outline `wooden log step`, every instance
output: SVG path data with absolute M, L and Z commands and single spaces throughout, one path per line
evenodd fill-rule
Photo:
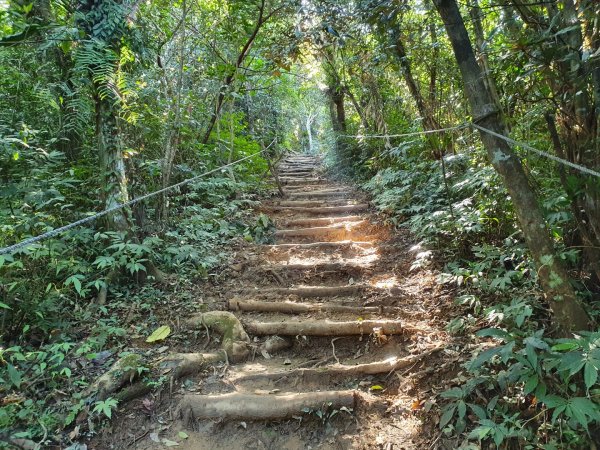
M 357 246 L 366 249 L 373 247 L 373 242 L 367 241 L 362 241 L 342 240 L 344 241 L 324 242 L 298 243 L 284 243 L 264 246 L 274 251 L 281 250 L 297 249 L 300 250 L 308 249 L 327 250 L 335 250 L 340 248 Z
M 274 271 L 278 272 L 282 271 L 291 272 L 297 271 L 332 272 L 343 272 L 344 274 L 351 273 L 360 273 L 368 271 L 372 266 L 369 264 L 360 264 L 348 262 L 322 262 L 318 263 L 310 262 L 312 263 L 300 264 L 301 263 L 293 264 L 273 264 L 261 268 L 268 271 Z
M 327 190 L 328 191 L 322 190 L 324 191 L 309 191 L 288 193 L 287 196 L 291 199 L 302 198 L 306 197 L 315 198 L 342 197 L 349 197 L 355 195 L 354 193 L 349 191 Z
M 370 306 L 361 307 L 322 303 L 299 303 L 287 301 L 282 302 L 278 301 L 276 302 L 249 300 L 231 299 L 228 303 L 229 309 L 233 311 L 262 312 L 268 312 L 288 314 L 295 314 L 325 312 L 357 314 L 371 314 L 398 313 L 401 309 L 393 307 L 382 307 Z
M 331 297 L 348 296 L 359 295 L 363 293 L 368 289 L 368 285 L 345 285 L 343 286 L 301 286 L 289 288 L 272 288 L 264 290 L 267 293 L 274 293 L 283 296 L 294 295 L 303 298 L 311 298 L 320 297 L 318 298 Z
M 296 193 L 303 192 L 318 191 L 323 189 L 324 185 L 320 184 L 315 185 L 286 185 L 283 192 L 290 193 Z M 344 185 L 339 187 L 332 188 L 328 190 L 335 191 L 347 191 L 350 189 Z
M 326 202 L 322 200 L 284 200 L 277 202 L 278 207 L 279 206 L 304 207 L 315 207 L 338 206 L 345 206 L 351 203 L 346 199 L 334 199 Z
M 343 222 L 354 222 L 359 221 L 364 219 L 361 216 L 353 215 L 351 216 L 346 216 L 326 218 L 306 218 L 296 219 L 290 220 L 286 222 L 286 226 L 290 227 L 299 226 L 299 227 L 306 226 L 320 226 L 333 224 Z M 287 206 L 286 204 L 281 206 Z
M 353 285 L 331 286 L 311 286 L 281 287 L 256 290 L 246 290 L 241 293 L 247 296 L 258 296 L 261 294 L 272 294 L 284 297 L 292 295 L 302 298 L 323 298 L 342 297 L 361 296 L 366 294 L 371 291 L 374 292 L 385 293 L 395 296 L 405 296 L 406 292 L 402 288 L 397 286 L 386 288 L 381 288 L 365 284 L 355 284 Z
M 252 335 L 312 336 L 339 336 L 362 335 L 371 335 L 377 328 L 377 332 L 386 335 L 393 335 L 402 334 L 403 328 L 400 320 L 367 320 L 345 321 L 332 321 L 328 319 L 308 319 L 306 320 L 289 320 L 278 322 L 248 321 L 244 321 L 244 326 L 247 332 Z
M 392 357 L 382 361 L 354 365 L 338 364 L 316 368 L 300 368 L 284 371 L 278 371 L 249 374 L 245 374 L 235 377 L 235 383 L 261 380 L 266 381 L 270 380 L 272 381 L 279 380 L 283 383 L 289 383 L 291 379 L 297 378 L 305 381 L 312 380 L 322 380 L 328 377 L 348 377 L 372 375 L 387 374 L 395 370 L 399 370 L 406 369 L 415 365 L 424 359 L 444 349 L 444 346 L 439 345 L 414 355 L 410 355 L 400 358 L 396 357 Z
M 348 205 L 325 207 L 291 207 L 275 206 L 267 207 L 275 211 L 284 211 L 302 213 L 312 215 L 318 215 L 327 216 L 331 214 L 337 214 L 357 212 L 361 212 L 368 209 L 368 204 L 358 204 L 354 205 Z
M 247 420 L 269 420 L 284 419 L 303 414 L 303 410 L 310 409 L 320 409 L 325 404 L 334 409 L 347 408 L 354 408 L 356 399 L 359 394 L 353 390 L 345 391 L 332 391 L 280 394 L 274 395 L 246 394 L 235 392 L 216 395 L 198 395 L 190 394 L 184 395 L 178 409 L 185 422 L 189 422 L 193 419 Z
M 280 177 L 279 180 L 282 185 L 312 185 L 321 183 L 325 184 L 324 180 L 320 180 L 319 178 L 311 177 Z
M 293 229 L 276 230 L 274 234 L 277 237 L 295 237 L 318 236 L 328 235 L 334 233 L 338 233 L 341 231 L 348 232 L 352 231 L 352 228 L 356 228 L 367 223 L 364 219 L 359 221 L 347 223 L 338 223 L 327 226 L 319 227 L 312 227 Z

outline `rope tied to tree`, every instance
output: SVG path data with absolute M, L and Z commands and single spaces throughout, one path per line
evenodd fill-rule
M 29 246 L 35 243 L 43 241 L 59 235 L 74 228 L 93 222 L 102 217 L 108 216 L 112 213 L 131 206 L 147 199 L 172 190 L 232 166 L 234 166 L 244 161 L 267 151 L 276 141 L 275 138 L 268 146 L 261 150 L 252 154 L 204 173 L 187 179 L 172 185 L 149 193 L 112 207 L 84 218 L 34 237 L 29 238 L 15 244 L 0 249 L 0 255 L 9 254 Z

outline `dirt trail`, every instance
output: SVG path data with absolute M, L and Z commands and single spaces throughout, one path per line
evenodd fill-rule
M 141 400 L 132 403 L 114 427 L 112 437 L 105 435 L 94 448 L 165 448 L 167 441 L 155 442 L 156 438 L 177 442 L 180 449 L 400 449 L 427 448 L 435 429 L 422 429 L 419 400 L 430 395 L 437 365 L 448 351 L 441 315 L 451 301 L 434 282 L 435 274 L 426 270 L 411 274 L 408 269 L 415 256 L 412 242 L 405 236 L 391 237 L 387 229 L 370 219 L 366 199 L 350 187 L 325 180 L 316 157 L 296 155 L 288 157 L 279 167 L 286 198 L 265 202 L 263 208 L 276 223 L 275 244 L 254 247 L 235 267 L 223 289 L 226 299 L 219 307 L 233 312 L 250 337 L 237 338 L 244 351 L 240 361 L 228 361 L 190 379 L 181 379 L 169 394 L 151 400 L 158 405 L 152 413 L 140 419 Z M 220 338 L 213 330 L 207 337 L 215 344 Z

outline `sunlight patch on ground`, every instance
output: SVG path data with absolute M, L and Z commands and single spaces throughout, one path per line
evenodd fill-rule
M 377 288 L 383 289 L 390 288 L 398 286 L 398 281 L 396 277 L 394 276 L 390 276 L 392 277 L 384 278 L 380 279 L 373 282 L 372 285 Z
M 320 264 L 334 262 L 345 263 L 349 263 L 354 265 L 366 267 L 371 265 L 380 258 L 378 254 L 373 253 L 363 256 L 359 256 L 351 258 L 329 257 L 313 257 L 297 256 L 299 257 L 292 256 L 286 260 L 286 264 L 301 265 L 309 267 Z

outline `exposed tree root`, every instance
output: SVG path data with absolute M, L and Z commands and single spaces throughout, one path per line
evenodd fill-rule
M 130 354 L 121 358 L 111 366 L 108 370 L 86 389 L 85 396 L 95 395 L 96 400 L 103 400 L 107 398 L 113 393 L 117 391 L 124 385 L 129 382 L 130 384 L 139 374 L 139 370 L 143 365 L 143 359 L 141 355 L 135 354 Z
M 250 350 L 249 348 L 250 340 L 239 320 L 232 313 L 224 311 L 210 311 L 210 312 L 198 314 L 189 319 L 188 324 L 195 326 L 202 326 L 216 331 L 222 335 L 222 347 L 225 351 L 230 361 L 235 362 L 245 360 L 249 354 Z
M 399 312 L 400 308 L 388 307 L 356 307 L 333 304 L 311 303 L 279 302 L 253 301 L 252 300 L 246 301 L 231 299 L 228 303 L 229 309 L 236 311 L 269 312 L 275 312 L 287 314 L 318 312 L 327 312 L 344 313 L 363 314 L 391 312 Z
M 225 353 L 178 353 L 170 355 L 160 361 L 159 366 L 162 374 L 169 374 L 172 379 L 176 379 L 196 373 L 204 369 L 210 365 L 220 362 L 226 361 Z
M 337 336 L 360 335 L 368 335 L 373 333 L 374 329 L 380 329 L 380 332 L 386 335 L 402 334 L 403 330 L 402 323 L 398 320 L 371 320 L 349 321 L 309 320 L 277 322 L 266 322 L 244 321 L 246 328 L 250 334 L 257 335 L 279 335 L 296 336 L 300 335 L 313 336 Z
M 217 418 L 227 420 L 272 420 L 289 418 L 294 415 L 302 414 L 303 410 L 307 408 L 318 410 L 326 405 L 331 408 L 338 409 L 342 407 L 354 408 L 356 399 L 359 394 L 353 390 L 346 391 L 332 391 L 288 394 L 280 395 L 261 395 L 234 393 L 204 396 L 198 395 L 184 395 L 178 411 L 187 423 L 194 419 L 208 419 Z

